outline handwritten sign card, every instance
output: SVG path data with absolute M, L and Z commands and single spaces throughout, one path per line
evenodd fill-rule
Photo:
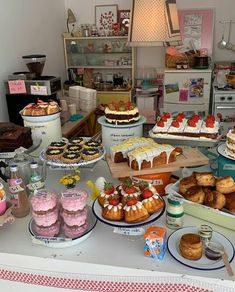
M 9 90 L 10 94 L 22 94 L 26 93 L 26 89 L 25 82 L 24 80 L 9 80 L 8 82 Z

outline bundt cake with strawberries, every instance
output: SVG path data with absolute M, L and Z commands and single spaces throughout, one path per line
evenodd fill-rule
M 122 202 L 125 206 L 128 195 L 129 196 L 135 197 L 139 202 L 140 198 L 140 192 L 138 188 L 134 186 L 134 183 L 129 179 L 125 179 L 122 185 L 121 192 Z
M 143 205 L 142 202 L 138 201 L 136 197 L 130 196 L 128 197 L 127 198 L 126 203 L 123 209 L 124 209 L 124 220 L 128 223 L 135 223 L 143 221 L 149 217 L 150 215 L 147 210 Z
M 110 196 L 104 205 L 102 210 L 102 214 L 103 218 L 113 221 L 119 221 L 123 219 L 124 217 L 123 206 L 118 195 L 110 195 Z
M 144 189 L 141 194 L 142 198 L 143 198 L 142 202 L 143 206 L 147 209 L 148 213 L 151 214 L 158 212 L 164 205 L 163 201 L 162 200 L 158 194 L 156 190 L 153 186 L 149 186 L 149 187 Z
M 104 184 L 104 188 L 100 193 L 99 198 L 98 196 L 98 201 L 101 206 L 104 206 L 105 203 L 111 195 L 116 194 L 117 194 L 117 192 L 114 187 L 114 184 L 109 182 L 105 182 Z

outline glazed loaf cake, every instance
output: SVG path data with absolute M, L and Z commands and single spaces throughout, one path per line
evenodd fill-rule
M 31 128 L 22 126 L 16 125 L 12 123 L 0 123 L 0 152 L 12 152 L 16 149 L 20 147 L 29 148 L 33 143 L 31 133 Z
M 174 150 L 176 149 L 170 145 L 166 144 L 159 144 L 155 143 L 155 145 L 146 146 L 140 147 L 134 150 L 129 152 L 127 155 L 128 159 L 128 163 L 131 168 L 135 170 L 140 170 L 146 168 L 151 168 L 155 166 L 160 165 L 167 164 L 176 160 L 176 157 L 178 153 Z
M 135 149 L 143 146 L 152 145 L 156 144 L 153 139 L 149 138 L 139 137 L 131 137 L 116 145 L 111 146 L 110 149 L 111 158 L 113 162 L 118 163 L 127 161 L 127 154 L 131 151 Z

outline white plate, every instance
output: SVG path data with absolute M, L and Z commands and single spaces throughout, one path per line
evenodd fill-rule
M 22 115 L 22 112 L 21 110 L 20 113 L 23 119 L 24 120 L 30 122 L 36 122 L 34 123 L 41 122 L 39 123 L 44 122 L 51 121 L 56 119 L 60 116 L 61 112 L 61 109 L 60 111 L 52 114 L 37 116 L 32 116 Z
M 82 242 L 88 238 L 97 224 L 97 220 L 93 213 L 91 209 L 91 207 L 87 207 L 88 213 L 87 218 L 88 228 L 86 232 L 80 236 L 76 238 L 70 239 L 72 238 L 68 238 L 61 232 L 58 237 L 46 237 L 38 236 L 36 232 L 34 230 L 34 225 L 35 223 L 33 219 L 31 219 L 28 226 L 30 234 L 31 234 L 33 243 L 34 243 L 46 246 L 52 248 L 63 248 L 73 246 L 78 244 Z
M 91 160 L 85 160 L 81 159 L 78 163 L 67 163 L 67 164 L 62 162 L 62 161 L 58 159 L 52 160 L 47 160 L 46 157 L 46 153 L 45 155 L 46 149 L 43 149 L 39 156 L 42 161 L 46 161 L 48 165 L 53 166 L 51 167 L 72 168 L 81 166 L 85 166 L 91 164 L 92 164 L 99 161 L 100 160 L 105 156 L 106 152 L 104 148 L 101 150 L 101 154 L 98 158 Z
M 235 160 L 235 158 L 233 158 L 227 154 L 226 149 L 226 143 L 222 143 L 224 144 L 221 144 L 218 146 L 217 151 L 218 153 L 226 158 L 233 160 Z
M 123 221 L 111 221 L 104 218 L 103 219 L 102 213 L 102 209 L 98 201 L 98 197 L 94 202 L 92 206 L 92 209 L 94 213 L 98 220 L 110 226 L 124 228 L 131 228 L 143 226 L 151 223 L 155 221 L 160 218 L 163 214 L 165 210 L 165 202 L 162 198 L 162 200 L 164 204 L 163 208 L 159 211 L 153 214 L 147 219 L 141 222 L 137 223 L 129 224 Z
M 144 123 L 145 123 L 146 119 L 145 117 L 141 116 L 140 115 L 140 119 L 137 122 L 123 125 L 118 125 L 109 123 L 105 120 L 105 116 L 101 116 L 98 120 L 98 123 L 104 126 L 111 128 L 130 128 L 135 127 Z
M 200 270 L 214 270 L 219 269 L 224 267 L 224 264 L 222 259 L 216 260 L 209 260 L 203 253 L 202 258 L 196 261 L 191 261 L 181 256 L 179 249 L 179 245 L 181 236 L 187 233 L 198 233 L 198 228 L 196 227 L 186 227 L 177 230 L 171 234 L 168 238 L 167 244 L 168 250 L 171 255 L 175 260 L 188 267 Z M 228 256 L 228 261 L 230 262 L 233 260 L 234 256 L 234 248 L 231 242 L 224 236 L 220 233 L 213 231 L 212 238 L 213 242 L 214 241 L 220 242 L 223 245 L 226 252 Z

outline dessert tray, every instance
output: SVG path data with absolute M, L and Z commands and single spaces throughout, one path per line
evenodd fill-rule
M 85 233 L 80 236 L 76 238 L 67 238 L 61 231 L 58 237 L 51 237 L 39 236 L 34 230 L 35 223 L 33 219 L 31 219 L 28 226 L 30 234 L 31 234 L 32 242 L 36 244 L 43 245 L 47 247 L 54 248 L 61 248 L 70 247 L 78 244 L 82 242 L 88 238 L 91 234 L 97 223 L 97 220 L 92 211 L 91 207 L 87 207 L 88 212 L 87 219 L 88 224 L 88 228 L 85 232 Z
M 204 155 L 197 149 L 196 148 L 193 148 L 189 149 L 183 149 L 183 153 L 178 156 L 177 155 L 176 161 L 172 162 L 168 164 L 160 165 L 152 168 L 148 168 L 139 170 L 134 170 L 129 167 L 127 163 L 127 162 L 118 163 L 114 163 L 111 159 L 110 155 L 106 155 L 106 160 L 113 176 L 114 177 L 122 177 L 139 175 L 144 174 L 154 174 L 159 173 L 170 172 L 178 170 L 182 167 L 191 166 L 197 166 L 206 165 L 209 163 L 209 159 Z
M 164 203 L 162 209 L 157 212 L 153 214 L 147 219 L 141 222 L 131 224 L 123 221 L 111 221 L 104 218 L 103 219 L 102 213 L 102 209 L 98 201 L 98 197 L 94 202 L 92 206 L 92 210 L 97 219 L 103 223 L 113 227 L 126 228 L 133 228 L 142 226 L 147 225 L 155 221 L 160 218 L 163 214 L 165 210 L 165 203 L 163 199 L 162 200 Z
M 200 270 L 214 270 L 223 268 L 225 266 L 223 262 L 222 258 L 221 258 L 217 260 L 211 260 L 207 258 L 203 253 L 202 257 L 199 260 L 193 261 L 187 259 L 181 256 L 179 249 L 179 245 L 181 236 L 187 233 L 193 233 L 197 234 L 198 233 L 198 229 L 199 228 L 191 226 L 193 227 L 187 227 L 179 229 L 173 232 L 168 238 L 167 244 L 168 250 L 170 254 L 175 260 L 184 265 L 188 267 Z M 223 246 L 228 256 L 228 261 L 230 262 L 233 260 L 234 256 L 234 248 L 232 244 L 225 236 L 218 232 L 214 231 L 213 230 L 212 237 L 212 241 L 216 241 L 221 243 Z
M 40 154 L 39 158 L 43 161 L 45 161 L 49 166 L 57 168 L 57 167 L 62 168 L 69 168 L 71 169 L 82 166 L 85 166 L 96 163 L 97 162 L 105 157 L 106 152 L 104 148 L 103 147 L 101 151 L 100 149 L 100 155 L 98 158 L 91 160 L 86 160 L 82 159 L 77 163 L 65 163 L 58 159 L 52 160 L 48 160 L 47 161 L 45 151 L 46 153 L 46 149 L 43 149 Z
M 174 184 L 168 185 L 166 188 L 166 192 L 170 197 L 174 197 L 179 200 L 182 200 L 184 209 L 184 212 L 191 215 L 192 216 L 197 217 L 206 221 L 225 227 L 230 229 L 235 230 L 235 214 L 230 213 L 230 212 L 225 209 L 220 210 L 209 207 L 205 205 L 199 204 L 188 200 L 184 198 L 179 193 L 179 186 L 180 180 Z M 189 169 L 189 175 L 192 173 Z
M 209 147 L 216 147 L 219 142 L 222 136 L 221 135 L 216 138 L 218 139 L 214 139 L 203 137 L 195 137 L 179 136 L 167 134 L 154 134 L 152 129 L 149 132 L 149 136 L 155 140 L 156 142 L 161 143 L 171 144 L 178 145 L 190 146 Z
M 217 152 L 224 157 L 229 159 L 235 161 L 235 158 L 233 158 L 227 154 L 225 148 L 226 150 L 226 143 L 222 143 L 224 144 L 220 144 L 217 149 Z

